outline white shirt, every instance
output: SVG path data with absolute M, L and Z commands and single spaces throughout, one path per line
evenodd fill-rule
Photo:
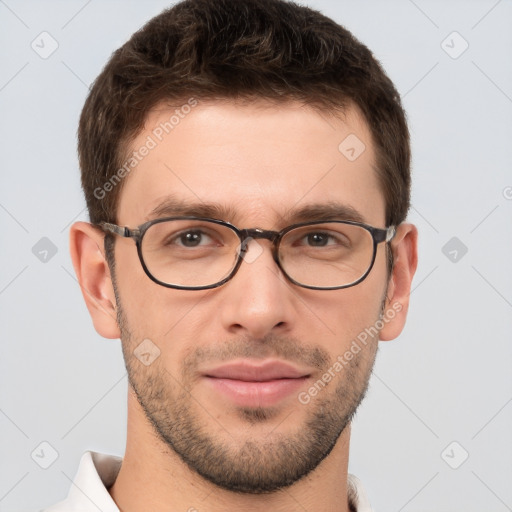
M 42 511 L 43 512 L 120 512 L 107 490 L 115 482 L 121 466 L 122 458 L 93 452 L 85 452 L 81 459 L 79 468 L 70 490 L 67 498 L 63 501 Z M 360 480 L 349 473 L 348 478 L 348 498 L 356 512 L 373 512 L 366 496 Z

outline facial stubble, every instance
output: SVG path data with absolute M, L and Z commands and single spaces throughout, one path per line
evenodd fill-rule
M 235 439 L 219 421 L 214 421 L 210 403 L 202 403 L 192 393 L 199 363 L 208 359 L 214 352 L 216 360 L 220 351 L 196 350 L 183 362 L 181 376 L 174 376 L 165 368 L 162 356 L 146 367 L 132 352 L 143 339 L 134 335 L 122 306 L 117 288 L 114 283 L 117 306 L 117 318 L 120 329 L 124 356 L 130 385 L 146 417 L 165 446 L 175 452 L 189 468 L 216 486 L 239 494 L 266 494 L 290 486 L 313 471 L 331 452 L 339 437 L 351 421 L 367 390 L 378 347 L 376 338 L 352 358 L 324 389 L 307 404 L 296 403 L 297 409 L 281 420 L 279 427 L 263 436 L 255 437 L 249 427 L 264 426 L 284 413 L 277 407 L 238 407 L 237 412 L 239 421 L 247 426 L 247 436 L 240 441 L 243 427 L 237 430 Z M 329 354 L 322 348 L 302 345 L 296 340 L 285 337 L 270 336 L 256 343 L 246 339 L 230 340 L 223 344 L 222 357 L 227 360 L 237 357 L 261 357 L 265 355 L 298 361 L 319 368 L 319 376 L 332 365 Z M 302 425 L 297 424 L 298 413 L 305 410 L 307 416 Z M 284 434 L 287 426 L 296 428 Z M 381 305 L 381 315 L 384 305 L 384 300 Z

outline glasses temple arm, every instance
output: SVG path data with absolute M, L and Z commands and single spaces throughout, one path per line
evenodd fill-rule
M 130 236 L 129 231 L 127 228 L 121 227 L 114 224 L 109 223 L 105 222 L 100 222 L 100 227 L 105 231 L 125 237 L 129 237 Z
M 385 242 L 388 243 L 393 239 L 396 234 L 396 226 L 392 225 L 393 226 L 389 226 L 386 230 L 386 235 Z

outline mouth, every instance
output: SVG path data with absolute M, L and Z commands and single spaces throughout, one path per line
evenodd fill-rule
M 214 392 L 220 394 L 231 401 L 236 405 L 248 407 L 266 407 L 275 405 L 301 388 L 312 374 L 307 370 L 303 370 L 281 361 L 268 361 L 262 364 L 258 365 L 248 361 L 240 361 L 231 363 L 206 371 L 203 375 L 206 382 Z

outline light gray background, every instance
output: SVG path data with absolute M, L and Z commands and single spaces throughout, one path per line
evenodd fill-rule
M 309 4 L 343 24 L 372 49 L 400 90 L 409 117 L 414 155 L 413 207 L 409 219 L 419 227 L 419 267 L 414 281 L 408 325 L 398 340 L 381 344 L 370 391 L 354 422 L 349 470 L 362 479 L 376 511 L 512 511 L 512 352 L 510 336 L 512 325 L 512 68 L 512 4 L 511 0 L 449 1 L 404 0 L 384 1 L 310 0 Z M 0 204 L 1 241 L 0 308 L 2 329 L 0 423 L 1 432 L 0 511 L 36 510 L 64 498 L 82 452 L 89 449 L 122 455 L 125 441 L 126 379 L 119 341 L 104 340 L 94 331 L 74 275 L 68 251 L 68 227 L 73 220 L 86 220 L 76 155 L 76 128 L 79 114 L 90 85 L 112 52 L 146 21 L 169 5 L 169 1 L 43 1 L 0 0 L 0 111 L 1 171 Z M 43 262 L 31 250 L 44 236 L 51 240 L 58 252 Z M 46 60 L 31 48 L 32 40 L 49 50 L 51 41 L 40 42 L 46 30 L 60 45 Z M 47 441 L 59 455 L 47 470 L 37 465 L 51 462 L 52 451 L 40 442 Z M 455 236 L 455 245 L 442 249 Z

